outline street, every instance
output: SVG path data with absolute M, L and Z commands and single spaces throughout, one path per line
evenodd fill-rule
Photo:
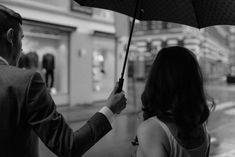
M 235 133 L 235 85 L 228 85 L 223 82 L 219 81 L 217 82 L 208 84 L 205 86 L 207 91 L 209 95 L 215 99 L 217 106 L 215 110 L 211 114 L 208 123 L 208 129 L 211 135 L 211 151 L 210 153 L 211 157 L 229 157 L 235 155 L 234 147 L 235 149 L 235 136 L 233 136 Z M 134 95 L 136 99 L 136 105 L 132 108 L 127 109 L 128 111 L 124 112 L 115 118 L 112 124 L 113 128 L 111 131 L 85 154 L 84 157 L 131 157 L 135 153 L 136 147 L 132 146 L 131 142 L 134 138 L 136 134 L 136 130 L 141 121 L 141 113 L 136 113 L 135 110 L 140 110 L 140 95 L 143 88 L 143 83 L 139 82 L 135 82 L 135 87 L 132 86 L 131 81 L 133 80 L 129 80 L 130 84 L 128 88 L 128 104 L 133 106 L 134 100 L 133 102 Z M 81 127 L 81 125 L 85 122 L 86 116 L 80 119 L 77 116 L 73 121 L 70 117 L 70 126 L 75 130 Z M 40 145 L 40 157 L 55 157 L 41 142 Z M 87 118 L 97 111 L 99 108 L 83 111 L 83 114 L 88 113 Z M 75 115 L 80 113 L 70 111 L 66 113 L 62 111 L 62 112 L 66 117 Z M 135 95 L 134 94 L 133 89 L 135 90 Z M 100 107 L 103 105 L 101 103 Z
M 224 83 L 220 84 L 212 84 L 207 86 L 208 93 L 217 101 L 217 106 L 215 110 L 211 115 L 209 119 L 208 129 L 211 134 L 212 138 L 211 143 L 212 141 L 211 155 L 217 157 L 231 157 L 235 155 L 235 150 L 234 152 L 235 144 L 235 136 L 234 138 L 235 130 L 235 96 L 234 98 L 235 92 L 235 86 L 233 85 L 228 85 Z

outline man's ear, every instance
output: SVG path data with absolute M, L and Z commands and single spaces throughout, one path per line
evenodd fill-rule
M 6 36 L 7 37 L 7 41 L 13 45 L 14 31 L 11 27 L 10 29 L 8 29 Z

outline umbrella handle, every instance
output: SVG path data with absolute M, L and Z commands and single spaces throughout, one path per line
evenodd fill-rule
M 119 78 L 118 85 L 118 87 L 116 91 L 115 92 L 115 93 L 119 93 L 122 92 L 122 91 L 124 80 L 123 78 Z

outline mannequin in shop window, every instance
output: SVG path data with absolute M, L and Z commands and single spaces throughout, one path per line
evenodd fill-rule
M 24 69 L 26 66 L 26 55 L 22 52 L 18 63 L 18 67 Z
M 27 70 L 28 69 L 37 69 L 38 67 L 38 56 L 36 52 L 37 51 L 31 51 L 25 55 L 25 61 Z
M 47 87 L 51 90 L 52 89 L 53 89 L 52 92 L 54 93 L 56 92 L 53 87 L 54 85 L 54 75 L 55 63 L 55 59 L 54 54 L 53 54 L 49 52 L 44 55 L 43 56 L 42 63 L 42 67 L 45 71 L 45 79 Z M 50 81 L 49 79 L 50 77 Z
M 18 65 L 19 68 L 28 69 L 36 69 L 34 70 L 38 69 L 38 56 L 36 52 L 34 51 L 30 51 L 30 52 L 26 54 L 22 53 L 21 54 L 21 55 Z

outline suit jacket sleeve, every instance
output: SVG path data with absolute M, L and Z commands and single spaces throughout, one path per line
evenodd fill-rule
M 92 117 L 78 130 L 74 132 L 68 125 L 65 121 L 62 115 L 56 111 L 56 106 L 54 102 L 49 94 L 40 74 L 36 72 L 32 77 L 27 89 L 25 110 L 26 112 L 26 117 L 28 125 L 33 128 L 36 133 L 48 148 L 56 154 L 61 157 L 65 156 L 67 157 L 80 156 L 83 154 L 108 132 L 111 130 L 111 126 L 107 118 L 102 114 L 98 112 Z

